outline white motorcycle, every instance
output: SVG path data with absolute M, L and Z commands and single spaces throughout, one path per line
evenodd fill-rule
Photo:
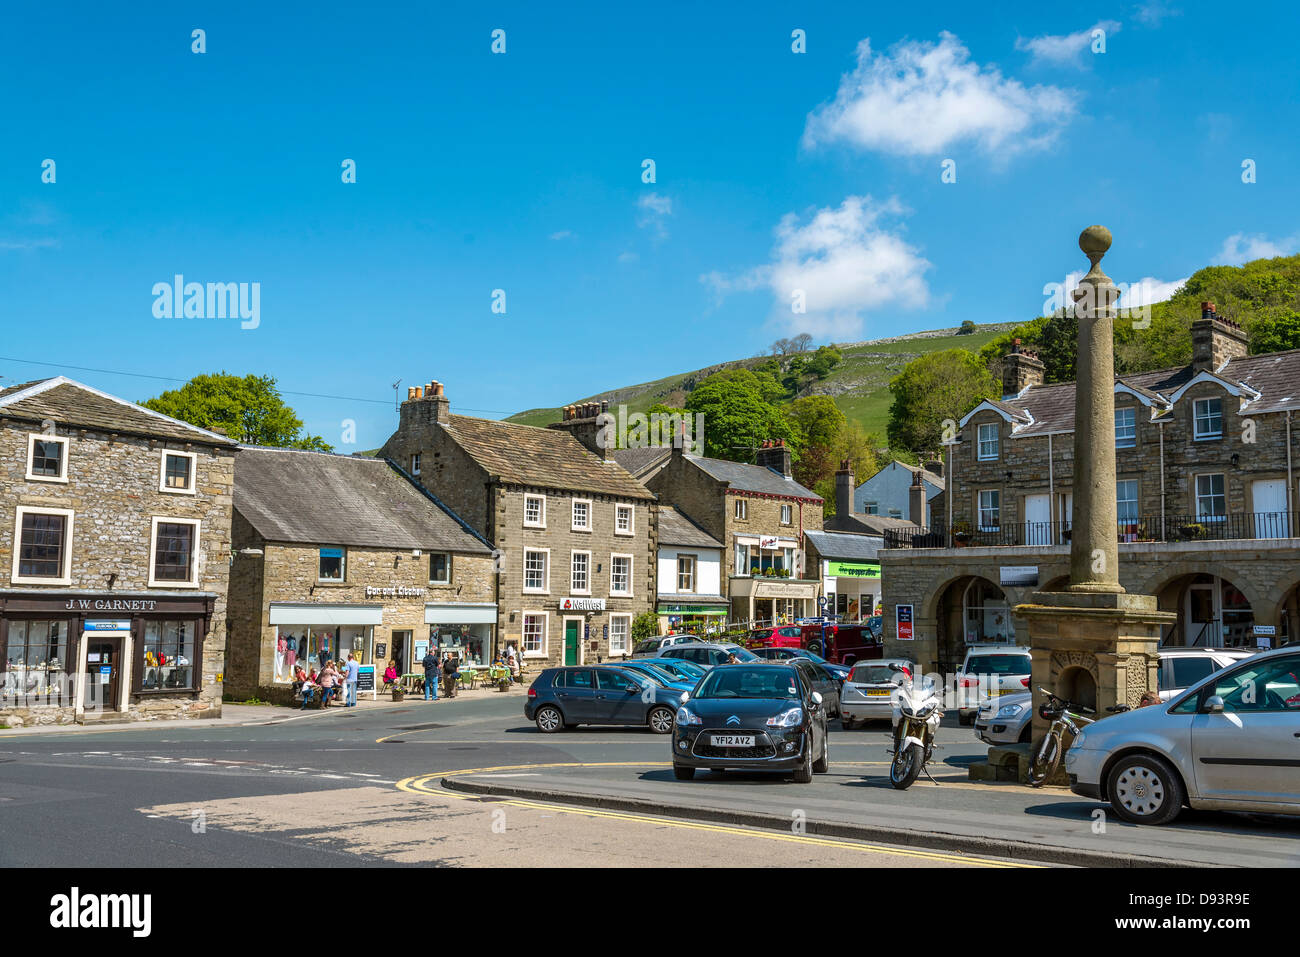
M 927 766 L 933 752 L 935 737 L 941 721 L 943 712 L 934 682 L 923 677 L 918 682 L 901 666 L 891 664 L 890 669 L 904 676 L 904 681 L 896 688 L 893 696 L 894 724 L 893 758 L 890 769 L 891 784 L 897 789 L 906 789 L 912 785 L 923 770 L 930 777 Z

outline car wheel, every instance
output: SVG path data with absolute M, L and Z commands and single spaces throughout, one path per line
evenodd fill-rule
M 540 732 L 547 733 L 555 733 L 565 727 L 561 714 L 556 708 L 547 706 L 540 709 L 537 713 L 535 721 Z
M 829 769 L 828 752 L 828 736 L 824 736 L 823 741 L 823 745 L 820 758 L 813 763 L 812 769 L 814 773 L 821 774 L 827 773 Z
M 793 779 L 795 783 L 810 783 L 813 779 L 813 764 L 811 754 L 811 745 L 809 741 L 805 746 L 802 763 L 793 773 Z
M 1173 821 L 1181 811 L 1185 795 L 1182 783 L 1176 771 L 1167 761 L 1154 755 L 1140 754 L 1124 757 L 1112 767 L 1107 780 L 1107 791 L 1116 814 L 1128 823 L 1160 825 Z
M 674 765 L 673 769 L 676 780 L 693 780 L 695 773 L 695 769 L 690 767 L 685 767 L 678 765 Z
M 1027 722 L 1018 739 L 1019 743 L 1025 744 L 1032 743 L 1032 722 Z
M 841 728 L 846 731 L 851 730 L 854 726 L 854 721 L 850 718 L 841 714 Z
M 667 734 L 673 730 L 674 722 L 674 714 L 670 709 L 663 707 L 657 707 L 651 709 L 648 715 L 648 724 L 651 730 L 658 734 Z
M 958 717 L 959 725 L 962 726 L 973 726 L 975 719 L 975 713 L 967 714 L 959 711 Z

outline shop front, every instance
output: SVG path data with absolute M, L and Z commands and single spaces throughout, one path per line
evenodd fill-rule
M 379 605 L 357 604 L 295 603 L 271 602 L 269 609 L 269 623 L 273 630 L 273 655 L 272 680 L 274 684 L 287 685 L 292 682 L 295 666 L 300 665 L 309 673 L 313 668 L 320 670 L 327 661 L 345 660 L 349 654 L 353 654 L 360 665 L 375 664 L 377 647 L 375 639 L 376 628 L 383 626 L 383 607 Z
M 880 613 L 881 591 L 881 574 L 879 561 L 855 561 L 823 560 L 822 565 L 827 612 L 834 614 L 840 621 L 857 622 Z
M 205 716 L 220 696 L 220 674 L 215 670 L 203 673 L 203 646 L 210 627 L 216 596 L 208 593 L 179 595 L 157 591 L 128 594 L 0 592 L 0 646 L 4 668 L 0 713 L 20 724 L 67 723 L 112 715 L 132 719 L 178 716 Z
M 725 628 L 729 606 L 727 599 L 719 598 L 715 601 L 698 600 L 691 602 L 660 601 L 657 606 L 660 634 L 683 633 L 703 636 L 722 632 Z
M 425 650 L 432 648 L 440 659 L 449 653 L 463 664 L 485 666 L 490 665 L 497 650 L 494 645 L 494 632 L 497 621 L 497 606 L 493 603 L 427 603 L 425 607 L 425 623 L 427 627 L 427 638 L 423 644 Z

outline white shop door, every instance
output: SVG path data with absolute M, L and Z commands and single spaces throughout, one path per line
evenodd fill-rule
M 1289 537 L 1290 533 L 1286 499 L 1286 482 L 1282 479 L 1275 480 L 1257 480 L 1252 483 L 1252 497 L 1257 539 Z
M 1051 527 L 1052 515 L 1050 494 L 1035 494 L 1025 496 L 1025 530 L 1024 541 L 1026 545 L 1048 545 L 1052 543 L 1052 532 Z

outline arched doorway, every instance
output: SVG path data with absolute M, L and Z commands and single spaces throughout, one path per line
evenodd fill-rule
M 949 583 L 943 590 L 936 606 L 937 638 L 937 667 L 945 674 L 955 673 L 963 662 L 968 645 L 980 643 L 1016 643 L 1016 635 L 1011 613 L 1011 605 L 1005 592 L 990 580 L 979 576 L 962 576 Z
M 1095 711 L 1097 704 L 1097 682 L 1090 670 L 1080 666 L 1069 666 L 1062 671 L 1057 682 L 1057 694 L 1069 701 Z
M 1244 593 L 1228 579 L 1208 572 L 1179 575 L 1155 591 L 1161 610 L 1171 611 L 1178 615 L 1176 623 L 1163 629 L 1162 644 L 1177 647 L 1253 647 L 1257 644 L 1254 632 L 1255 616 L 1250 602 Z

